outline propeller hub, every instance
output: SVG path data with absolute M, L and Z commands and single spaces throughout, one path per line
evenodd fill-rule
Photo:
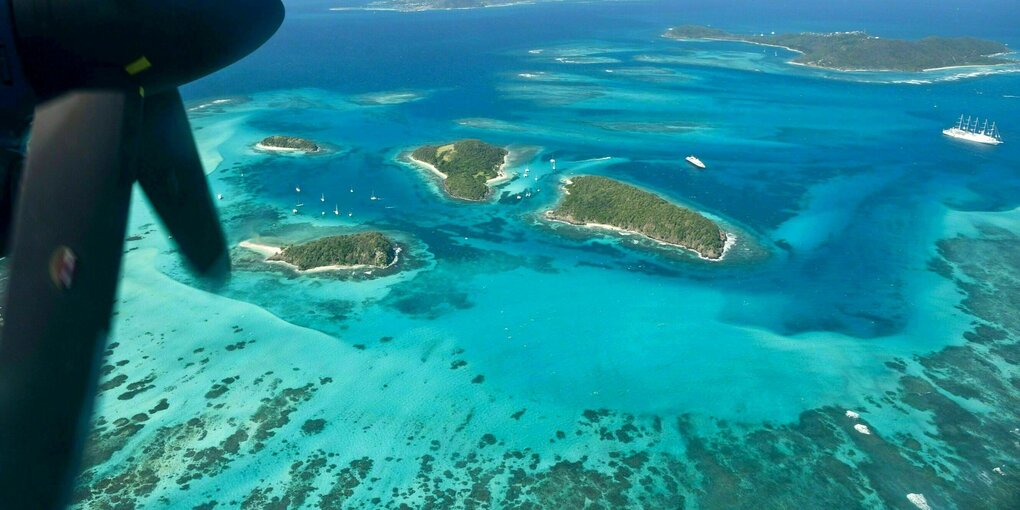
M 280 0 L 11 0 L 17 44 L 30 82 L 41 100 L 46 100 L 72 89 L 83 88 L 143 88 L 146 93 L 156 93 L 190 82 L 236 62 L 259 47 L 273 35 L 283 21 L 285 8 Z

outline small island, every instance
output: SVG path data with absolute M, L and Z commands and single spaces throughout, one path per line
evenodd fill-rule
M 717 261 L 723 258 L 731 243 L 731 238 L 715 222 L 696 212 L 671 203 L 654 194 L 624 183 L 600 176 L 577 176 L 564 181 L 564 197 L 555 209 L 547 212 L 546 216 L 550 219 L 584 227 L 604 228 L 640 234 L 657 242 L 693 251 L 704 259 Z
M 489 197 L 491 190 L 489 186 L 506 179 L 504 169 L 510 151 L 478 140 L 463 140 L 444 145 L 429 145 L 418 148 L 409 156 L 412 162 L 431 171 L 443 180 L 444 188 L 452 197 L 470 201 L 482 201 Z
M 317 153 L 323 150 L 319 145 L 309 140 L 288 136 L 274 135 L 266 138 L 256 144 L 254 148 L 264 151 L 295 153 Z
M 249 241 L 242 242 L 240 246 L 257 252 L 267 257 L 266 261 L 283 263 L 303 272 L 317 272 L 333 270 L 343 270 L 369 268 L 379 269 L 391 267 L 397 263 L 401 249 L 393 240 L 379 232 L 365 232 L 355 234 L 326 237 L 300 244 L 281 247 L 270 246 Z
M 861 31 L 824 33 L 752 34 L 736 34 L 705 26 L 690 25 L 670 28 L 663 37 L 679 40 L 709 40 L 732 41 L 779 47 L 800 53 L 791 63 L 840 71 L 882 71 L 917 72 L 956 67 L 1011 64 L 1017 61 L 999 57 L 1012 51 L 1006 45 L 993 41 L 967 37 L 930 37 L 918 40 L 889 39 L 873 36 Z

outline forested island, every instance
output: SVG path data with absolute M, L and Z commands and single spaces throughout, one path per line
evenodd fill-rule
M 256 148 L 260 150 L 270 151 L 293 152 L 316 153 L 321 151 L 322 147 L 312 141 L 300 138 L 288 136 L 274 135 L 266 138 L 256 144 Z
M 249 241 L 242 242 L 240 246 L 263 254 L 268 262 L 281 262 L 296 268 L 301 271 L 318 271 L 363 268 L 385 268 L 397 263 L 401 249 L 397 243 L 382 233 L 376 232 L 365 232 L 354 234 L 325 237 L 304 243 L 282 247 L 270 246 Z
M 578 176 L 565 181 L 565 192 L 562 200 L 555 209 L 545 213 L 549 218 L 575 225 L 597 227 L 607 227 L 641 234 L 654 240 L 694 251 L 704 259 L 719 260 L 725 255 L 728 237 L 726 233 L 713 221 L 696 212 L 671 203 L 654 194 L 624 183 L 600 176 Z
M 705 26 L 690 25 L 670 28 L 663 37 L 680 40 L 712 40 L 735 41 L 781 47 L 802 53 L 791 62 L 798 64 L 842 71 L 887 71 L 916 72 L 949 67 L 1008 64 L 1016 61 L 999 57 L 1011 51 L 1004 43 L 968 37 L 929 37 L 917 40 L 889 39 L 873 36 L 861 31 L 824 33 L 750 34 L 736 34 Z
M 505 177 L 503 169 L 509 153 L 506 149 L 489 144 L 479 140 L 463 140 L 444 145 L 429 145 L 420 147 L 412 153 L 411 158 L 413 162 L 430 170 L 442 178 L 445 190 L 453 197 L 465 200 L 478 201 L 486 199 L 491 191 L 489 185 Z

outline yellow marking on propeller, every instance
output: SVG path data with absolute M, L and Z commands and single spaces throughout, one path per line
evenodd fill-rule
M 134 76 L 152 67 L 151 62 L 144 56 L 125 66 L 125 70 L 129 75 Z

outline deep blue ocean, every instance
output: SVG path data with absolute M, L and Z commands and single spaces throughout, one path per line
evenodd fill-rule
M 431 12 L 329 11 L 353 2 L 288 1 L 288 19 L 275 39 L 245 61 L 183 89 L 229 240 L 281 245 L 339 233 L 381 229 L 407 248 L 395 269 L 298 275 L 237 245 L 233 280 L 214 290 L 191 278 L 147 207 L 135 207 L 101 406 L 78 496 L 81 507 L 262 508 L 702 508 L 1020 508 L 1020 304 L 1020 241 L 1020 65 L 903 73 L 844 73 L 790 65 L 794 52 L 739 43 L 670 41 L 660 36 L 670 26 L 701 23 L 739 32 L 866 30 L 881 37 L 978 36 L 1020 46 L 1017 2 L 590 2 Z M 723 262 L 709 262 L 636 239 L 548 223 L 542 215 L 560 199 L 560 181 L 581 174 L 604 175 L 641 186 L 717 219 L 738 240 Z M 449 200 L 432 176 L 401 161 L 416 146 L 476 137 L 511 149 L 510 180 L 485 204 Z M 997 147 L 970 146 L 940 135 L 963 114 L 996 119 L 1006 143 Z M 320 155 L 270 155 L 252 147 L 274 133 L 309 138 L 330 148 Z M 682 161 L 696 153 L 710 168 L 697 172 Z

